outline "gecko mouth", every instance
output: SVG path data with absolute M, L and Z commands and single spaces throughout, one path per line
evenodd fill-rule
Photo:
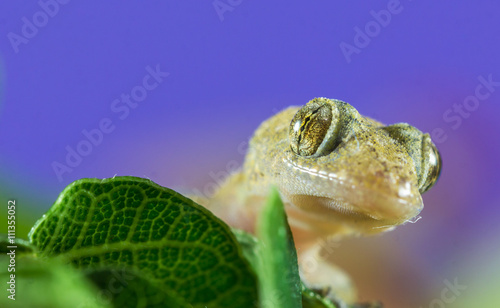
M 356 210 L 346 202 L 338 199 L 332 199 L 323 197 L 304 195 L 293 195 L 290 199 L 293 205 L 313 216 L 317 216 L 318 219 L 325 220 L 333 220 L 341 222 L 351 220 L 365 221 L 370 220 L 380 220 L 372 215 L 365 213 Z
M 290 195 L 287 197 L 290 201 L 293 207 L 300 212 L 305 221 L 312 225 L 322 225 L 325 229 L 330 225 L 336 228 L 340 224 L 345 226 L 353 232 L 367 234 L 380 232 L 401 224 L 415 217 L 421 210 L 423 206 L 420 198 L 410 203 L 404 198 L 396 198 L 385 195 L 380 194 L 370 194 L 370 198 L 364 198 L 367 196 L 357 196 L 357 198 L 346 199 L 341 196 L 331 197 L 304 195 Z

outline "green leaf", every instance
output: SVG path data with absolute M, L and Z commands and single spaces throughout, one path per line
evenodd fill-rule
M 259 262 L 264 262 L 265 260 L 261 261 L 261 257 L 259 254 L 259 243 L 258 239 L 251 234 L 241 230 L 233 229 L 233 233 L 235 234 L 236 238 L 240 244 L 244 256 L 245 256 L 256 272 L 258 272 L 260 266 Z M 341 307 L 334 303 L 329 299 L 319 294 L 312 290 L 305 287 L 302 282 L 302 308 L 337 308 Z M 361 308 L 361 306 L 351 307 L 354 308 Z
M 268 201 L 259 218 L 257 230 L 257 235 L 260 241 L 260 246 L 259 253 L 261 257 L 258 268 L 258 273 L 260 285 L 260 291 L 261 307 L 265 308 L 270 307 L 302 308 L 301 283 L 298 270 L 297 256 L 291 232 L 287 220 L 283 205 L 278 192 L 275 188 L 272 188 Z
M 57 308 L 78 307 L 82 308 L 89 307 L 95 308 L 102 307 L 109 307 L 106 302 L 101 300 L 97 295 L 96 288 L 84 277 L 82 273 L 67 265 L 58 263 L 53 260 L 49 262 L 43 261 L 26 255 L 22 257 L 16 256 L 16 263 L 15 272 L 8 272 L 7 265 L 11 259 L 3 255 L 0 258 L 0 280 L 3 286 L 0 298 L 0 307 L 22 307 Z M 8 290 L 12 286 L 8 282 L 12 279 L 10 275 L 15 275 L 15 301 L 7 297 L 12 294 Z
M 304 286 L 302 286 L 302 294 L 303 308 L 338 308 L 340 307 L 332 302 L 332 301 L 309 289 Z
M 175 292 L 194 307 L 253 307 L 257 301 L 256 276 L 242 255 L 234 236 L 226 225 L 207 210 L 185 197 L 169 189 L 160 186 L 148 180 L 134 177 L 117 177 L 110 179 L 83 179 L 72 183 L 63 191 L 55 203 L 43 218 L 38 221 L 30 233 L 30 242 L 38 248 L 39 255 L 50 257 L 57 256 L 71 262 L 78 267 L 95 269 L 110 267 L 127 268 L 134 272 L 138 272 L 155 284 Z
M 91 270 L 86 276 L 99 288 L 101 297 L 112 303 L 112 307 L 117 307 L 124 308 L 128 307 L 145 308 L 160 308 L 165 307 L 167 303 L 169 308 L 179 308 L 192 307 L 172 291 L 167 289 L 162 285 L 145 278 L 142 275 L 123 268 L 119 269 L 108 268 L 108 269 Z
M 28 241 L 21 239 L 13 239 L 13 242 L 9 239 L 7 234 L 0 234 L 0 254 L 2 254 L 7 253 L 13 249 L 16 251 L 16 256 L 27 253 L 28 254 L 33 252 L 33 248 Z
M 240 246 L 243 255 L 252 267 L 253 271 L 257 273 L 258 271 L 260 259 L 259 252 L 259 243 L 257 238 L 251 234 L 245 231 L 237 229 L 231 229 L 236 238 Z

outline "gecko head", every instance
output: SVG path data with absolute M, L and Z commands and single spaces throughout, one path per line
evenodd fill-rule
M 421 195 L 436 183 L 441 169 L 441 159 L 439 153 L 429 136 L 410 125 L 403 123 L 387 126 L 362 116 L 350 105 L 341 101 L 322 98 L 318 98 L 311 101 L 296 112 L 288 128 L 289 146 L 282 159 L 278 182 L 283 195 L 292 205 L 311 217 L 348 225 L 354 232 L 365 233 L 375 233 L 406 222 L 417 216 L 423 208 Z

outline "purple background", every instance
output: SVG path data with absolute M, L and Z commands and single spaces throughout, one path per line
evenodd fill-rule
M 436 140 L 443 157 L 444 167 L 439 184 L 424 196 L 425 207 L 421 220 L 380 237 L 347 241 L 340 244 L 333 258 L 353 275 L 363 299 L 381 299 L 390 307 L 428 306 L 446 286 L 442 281 L 457 279 L 469 287 L 449 307 L 465 302 L 466 298 L 483 297 L 476 292 L 489 275 L 477 276 L 478 266 L 499 268 L 500 155 L 500 87 L 494 87 L 487 97 L 458 124 L 444 119 L 445 112 L 475 93 L 479 75 L 500 82 L 500 3 L 486 0 L 463 3 L 451 1 L 407 0 L 391 6 L 395 1 L 369 1 L 357 4 L 338 1 L 265 1 L 221 1 L 232 9 L 218 14 L 211 1 L 196 2 L 158 1 L 74 1 L 49 7 L 54 15 L 44 20 L 42 5 L 35 1 L 5 1 L 0 4 L 0 193 L 2 205 L 11 197 L 18 201 L 18 236 L 25 237 L 29 226 L 48 209 L 66 184 L 83 177 L 111 177 L 115 175 L 132 175 L 150 178 L 159 184 L 181 190 L 196 188 L 203 191 L 214 181 L 210 174 L 223 174 L 233 161 L 242 162 L 241 147 L 261 121 L 290 105 L 301 105 L 318 96 L 342 99 L 353 105 L 362 113 L 386 123 L 408 122 L 427 132 L 442 128 L 447 137 Z M 102 139 L 78 165 L 58 179 L 53 169 L 53 162 L 65 163 L 68 146 L 74 149 L 86 138 L 81 131 L 96 129 L 104 118 L 109 118 L 115 128 Z M 114 100 L 140 86 L 149 67 L 158 66 L 169 75 L 122 120 L 111 108 Z M 375 32 L 373 11 L 387 10 L 389 6 L 394 10 L 390 20 L 347 60 L 340 47 L 341 43 L 355 45 L 356 28 Z M 34 16 L 39 26 L 24 43 L 11 43 L 13 36 L 22 36 L 26 20 L 33 22 Z M 0 212 L 1 233 L 6 229 L 6 210 Z M 499 287 L 500 279 L 495 278 L 486 285 Z

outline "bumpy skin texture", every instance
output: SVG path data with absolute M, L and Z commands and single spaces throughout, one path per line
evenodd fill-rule
M 301 234 L 307 234 L 306 240 L 342 234 L 371 234 L 386 230 L 403 223 L 418 215 L 423 207 L 421 194 L 432 186 L 439 176 L 441 161 L 437 150 L 428 135 L 405 123 L 384 126 L 378 122 L 362 116 L 350 105 L 342 101 L 323 98 L 316 98 L 303 107 L 291 107 L 263 122 L 253 135 L 242 171 L 231 178 L 210 201 L 209 206 L 237 226 L 252 230 L 252 223 L 263 199 L 267 194 L 269 185 L 277 185 L 286 204 L 291 225 L 300 247 Z M 299 142 L 310 148 L 310 143 L 321 143 L 315 154 L 304 156 L 297 149 L 298 134 L 303 138 Z M 331 121 L 323 132 L 314 133 L 319 130 L 315 122 L 326 122 Z M 311 154 L 312 150 L 305 153 Z
M 252 138 L 243 168 L 240 172 L 232 176 L 207 203 L 209 208 L 232 226 L 252 231 L 258 214 L 271 185 L 277 186 L 284 201 L 299 257 L 314 250 L 314 244 L 320 239 L 351 234 L 358 235 L 372 234 L 391 229 L 412 219 L 423 209 L 421 194 L 430 188 L 438 179 L 441 167 L 440 155 L 428 135 L 408 124 L 402 123 L 387 126 L 359 114 L 355 108 L 342 101 L 316 97 L 303 107 L 289 107 L 262 123 Z

